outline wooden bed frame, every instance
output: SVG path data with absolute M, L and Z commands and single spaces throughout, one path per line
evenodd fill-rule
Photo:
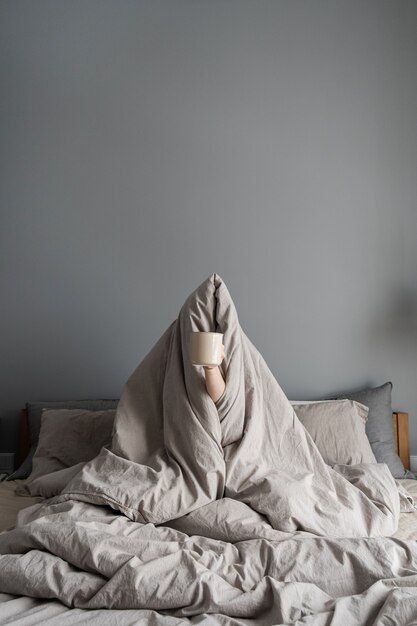
M 393 412 L 394 436 L 394 440 L 396 444 L 396 450 L 405 468 L 410 470 L 410 457 L 409 432 L 408 413 L 400 412 Z
M 394 438 L 396 446 L 396 450 L 405 468 L 410 469 L 409 427 L 408 424 L 408 413 L 400 412 L 393 412 Z M 19 458 L 19 464 L 23 462 L 29 452 L 30 447 L 28 417 L 28 414 L 26 409 L 22 409 L 21 416 L 20 435 Z

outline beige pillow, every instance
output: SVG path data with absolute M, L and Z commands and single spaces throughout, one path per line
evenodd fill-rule
M 318 448 L 326 464 L 332 466 L 337 464 L 352 465 L 363 463 L 377 463 L 365 431 L 365 425 L 369 410 L 366 406 L 351 400 L 336 400 L 334 401 L 326 401 L 306 403 L 293 403 L 293 407 L 299 419 L 311 436 Z
M 38 445 L 33 458 L 32 469 L 28 482 L 31 482 L 44 475 L 61 470 L 92 459 L 97 455 L 102 447 L 110 446 L 114 419 L 116 410 L 91 411 L 80 409 L 43 409 L 41 419 L 41 425 Z

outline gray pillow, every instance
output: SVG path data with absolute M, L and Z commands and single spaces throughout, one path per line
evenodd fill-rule
M 43 408 L 58 409 L 82 409 L 96 411 L 111 409 L 116 409 L 119 401 L 116 399 L 106 400 L 101 399 L 97 400 L 62 401 L 58 402 L 30 402 L 26 403 L 26 408 L 28 413 L 29 435 L 30 449 L 27 457 L 16 471 L 6 479 L 11 480 L 28 478 L 32 470 L 32 459 L 38 444 L 41 422 L 41 415 Z
M 361 404 L 348 399 L 319 402 L 292 404 L 297 416 L 312 438 L 327 465 L 354 465 L 364 463 L 377 463 L 365 431 L 365 426 L 368 414 L 368 408 Z
M 42 476 L 82 463 L 85 463 L 96 457 L 102 448 L 111 445 L 112 431 L 116 410 L 93 411 L 82 409 L 44 409 L 41 418 L 41 426 L 38 445 L 32 460 L 33 469 L 28 481 L 32 481 Z
M 368 407 L 369 409 L 368 419 L 365 426 L 366 433 L 377 461 L 380 463 L 386 463 L 395 478 L 411 478 L 415 477 L 412 473 L 407 471 L 396 452 L 394 437 L 394 431 L 392 415 L 392 383 L 388 382 L 379 387 L 366 389 L 339 395 L 338 399 L 347 398 L 356 401 Z

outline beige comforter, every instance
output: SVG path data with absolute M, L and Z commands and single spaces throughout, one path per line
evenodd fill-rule
M 385 465 L 327 468 L 265 362 L 239 326 L 237 314 L 227 288 L 218 275 L 211 276 L 187 299 L 178 317 L 133 374 L 125 386 L 116 419 L 112 450 L 104 450 L 71 479 L 58 497 L 20 512 L 16 530 L 0 535 L 0 592 L 55 599 L 79 609 L 149 609 L 177 616 L 201 616 L 197 622 L 220 623 L 245 623 L 240 620 L 253 617 L 260 624 L 302 623 L 307 624 L 377 624 L 380 615 L 390 615 L 395 624 L 406 624 L 417 615 L 417 544 L 384 537 L 397 531 L 400 503 L 397 487 Z M 205 391 L 203 373 L 188 362 L 188 339 L 190 330 L 216 330 L 224 333 L 226 390 L 215 406 Z M 10 604 L 11 596 L 4 596 L 4 607 Z

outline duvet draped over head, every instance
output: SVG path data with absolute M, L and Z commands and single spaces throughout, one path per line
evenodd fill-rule
M 394 481 L 386 465 L 338 466 L 333 469 L 325 465 L 314 443 L 296 416 L 291 405 L 261 356 L 240 327 L 236 310 L 226 285 L 218 274 L 213 274 L 188 297 L 175 320 L 133 373 L 125 385 L 117 411 L 111 450 L 105 448 L 70 481 L 56 501 L 77 500 L 109 505 L 137 522 L 159 524 L 180 518 L 214 501 L 225 498 L 241 501 L 265 517 L 274 529 L 290 532 L 300 530 L 320 535 L 344 537 L 390 535 L 397 529 L 399 511 L 399 495 Z M 203 368 L 192 366 L 189 357 L 189 336 L 191 331 L 214 331 L 223 333 L 226 357 L 221 366 L 226 380 L 226 389 L 216 404 L 206 392 Z

